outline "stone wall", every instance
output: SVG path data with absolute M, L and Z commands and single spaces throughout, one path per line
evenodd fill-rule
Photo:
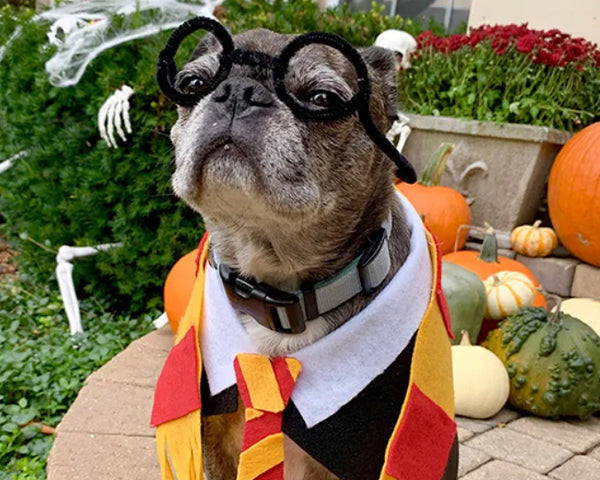
M 533 222 L 545 196 L 545 184 L 555 157 L 562 146 L 571 137 L 569 133 L 544 127 L 510 124 L 499 124 L 452 118 L 407 114 L 410 120 L 411 133 L 402 151 L 420 174 L 431 156 L 442 142 L 453 143 L 455 148 L 448 161 L 448 173 L 442 178 L 442 184 L 454 188 L 471 197 L 472 224 L 482 226 L 487 222 L 497 230 L 511 231 L 515 226 Z M 463 176 L 475 162 L 486 164 L 487 174 L 471 170 L 472 174 Z

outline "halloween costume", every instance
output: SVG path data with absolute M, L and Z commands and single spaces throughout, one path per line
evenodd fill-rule
M 411 250 L 405 263 L 391 281 L 367 307 L 337 330 L 293 355 L 306 370 L 300 375 L 288 406 L 282 413 L 283 432 L 323 465 L 344 480 L 386 479 L 411 480 L 440 480 L 447 469 L 452 479 L 455 442 L 449 318 L 440 283 L 440 260 L 433 237 L 423 230 L 417 215 L 406 200 L 402 200 L 408 224 L 412 225 Z M 208 243 L 206 237 L 202 243 L 199 270 L 191 300 L 176 336 L 176 344 L 166 362 L 157 386 L 152 424 L 157 426 L 157 441 L 164 479 L 170 479 L 170 469 L 177 471 L 177 480 L 201 478 L 201 415 L 213 415 L 237 411 L 239 394 L 234 366 L 238 353 L 255 353 L 254 348 L 249 344 L 220 284 L 218 273 L 206 262 Z M 383 354 L 373 352 L 383 338 L 369 338 L 369 331 L 378 332 L 377 320 L 380 316 L 394 335 L 387 335 L 393 342 L 383 342 L 378 350 L 385 350 L 390 346 L 398 348 Z M 373 361 L 352 363 L 352 350 L 365 345 Z M 415 287 L 426 291 L 424 304 L 418 297 Z M 421 272 L 424 258 L 428 260 L 429 275 Z M 366 365 L 367 373 L 359 372 L 357 364 Z M 415 315 L 420 315 L 413 330 L 410 326 Z M 187 474 L 192 463 L 194 475 L 184 476 L 181 469 Z M 325 368 L 328 351 L 331 368 Z M 202 362 L 201 348 L 208 354 Z M 407 325 L 401 332 L 397 327 L 403 323 Z M 343 377 L 352 380 L 349 388 Z M 350 350 L 350 356 L 344 357 L 344 350 Z M 202 400 L 197 386 L 201 382 Z
M 269 358 L 256 354 L 229 300 L 238 278 L 221 266 L 213 269 L 208 262 L 208 235 L 199 248 L 198 272 L 189 304 L 178 328 L 174 344 L 158 381 L 151 423 L 157 427 L 157 447 L 163 480 L 202 480 L 202 416 L 238 411 L 238 395 L 245 406 L 245 424 L 237 480 L 283 480 L 283 433 L 296 442 L 301 448 L 343 480 L 448 480 L 456 478 L 456 447 L 450 341 L 452 335 L 448 311 L 441 287 L 441 258 L 435 241 L 406 199 L 400 197 L 411 232 L 411 251 L 399 271 L 362 311 L 328 335 L 294 353 L 293 358 Z M 367 68 L 356 50 L 338 37 L 327 34 L 309 34 L 295 38 L 277 58 L 260 53 L 236 50 L 228 33 L 211 19 L 192 19 L 175 32 L 159 59 L 158 79 L 162 90 L 180 105 L 193 105 L 226 77 L 233 63 L 272 66 L 276 93 L 298 117 L 323 121 L 357 113 L 370 137 L 396 164 L 401 178 L 414 182 L 414 170 L 375 127 L 368 110 L 370 90 Z M 321 43 L 339 50 L 356 67 L 359 89 L 352 99 L 334 109 L 314 111 L 303 106 L 286 91 L 284 79 L 289 60 L 308 43 Z M 224 47 L 218 72 L 202 93 L 190 95 L 177 91 L 173 80 L 177 72 L 173 57 L 184 36 L 200 28 L 211 30 Z M 276 310 L 292 312 L 293 322 L 274 322 L 267 313 L 258 321 L 268 328 L 295 333 L 302 331 L 320 300 L 338 295 L 329 288 L 326 294 L 293 311 L 282 304 Z M 274 291 L 255 283 L 235 295 L 257 295 L 249 304 L 265 305 Z M 381 278 L 382 262 L 374 261 L 367 278 Z M 363 255 L 342 271 L 360 266 Z M 368 258 L 385 258 L 368 249 Z M 368 281 L 344 273 L 335 280 L 357 278 Z M 387 237 L 376 245 L 387 248 Z M 310 293 L 318 297 L 326 288 Z

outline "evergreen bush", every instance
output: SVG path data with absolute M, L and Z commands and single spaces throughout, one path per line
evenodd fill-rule
M 22 25 L 23 31 L 8 48 L 0 65 L 0 160 L 24 150 L 29 153 L 11 169 L 0 175 L 0 212 L 4 218 L 3 230 L 21 253 L 19 263 L 22 272 L 49 280 L 54 269 L 56 251 L 60 245 L 90 245 L 120 241 L 124 246 L 77 262 L 75 271 L 78 288 L 112 300 L 115 307 L 134 313 L 161 306 L 163 283 L 169 268 L 179 257 L 195 247 L 203 232 L 202 219 L 171 194 L 170 179 L 173 169 L 169 129 L 176 119 L 175 106 L 159 93 L 154 77 L 156 60 L 170 33 L 166 32 L 109 49 L 91 62 L 80 82 L 75 87 L 55 88 L 49 83 L 43 66 L 53 52 L 46 40 L 47 24 L 28 21 L 34 13 L 6 6 L 0 9 L 0 45 L 4 44 L 16 27 Z M 233 33 L 246 29 L 263 27 L 286 33 L 324 30 L 340 34 L 357 46 L 371 44 L 378 33 L 387 28 L 403 28 L 416 35 L 422 27 L 399 17 L 389 19 L 376 4 L 369 12 L 350 13 L 345 7 L 321 13 L 313 0 L 229 0 L 216 12 Z M 125 82 L 135 89 L 130 114 L 134 133 L 117 149 L 110 149 L 98 136 L 96 115 L 104 100 Z M 192 40 L 184 43 L 182 59 L 193 49 Z
M 89 291 L 116 300 L 120 308 L 133 312 L 160 306 L 162 284 L 169 268 L 179 256 L 194 248 L 203 231 L 200 217 L 175 198 L 171 191 L 172 152 L 168 132 L 176 117 L 175 107 L 159 93 L 154 76 L 157 55 L 168 37 L 168 32 L 107 50 L 91 63 L 79 84 L 68 88 L 54 88 L 48 82 L 43 63 L 52 55 L 46 41 L 47 24 L 22 22 L 23 31 L 7 50 L 0 67 L 0 159 L 24 150 L 28 152 L 27 156 L 16 161 L 16 166 L 0 176 L 0 210 L 6 221 L 4 229 L 17 244 L 21 269 L 29 274 L 48 278 L 55 266 L 56 249 L 61 245 L 91 245 L 110 242 L 122 242 L 124 247 L 84 260 L 78 260 L 75 272 Z M 137 93 L 132 97 L 131 120 L 134 132 L 119 149 L 111 149 L 99 138 L 96 118 L 98 110 L 107 97 L 124 83 L 131 85 Z M 11 13 L 4 8 L 1 23 L 15 23 L 4 19 Z

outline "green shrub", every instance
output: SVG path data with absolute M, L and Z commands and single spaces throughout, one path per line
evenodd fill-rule
M 346 3 L 339 8 L 321 12 L 317 2 L 310 0 L 273 0 L 251 0 L 247 1 L 233 0 L 226 0 L 216 12 L 226 26 L 234 33 L 254 28 L 265 28 L 282 33 L 296 33 L 316 31 L 325 31 L 340 35 L 355 46 L 364 46 L 372 44 L 378 34 L 387 29 L 402 29 L 414 35 L 420 33 L 424 28 L 420 23 L 416 23 L 409 19 L 404 19 L 398 15 L 392 18 L 384 14 L 385 7 L 373 2 L 371 11 L 350 12 Z
M 16 166 L 0 176 L 0 211 L 6 220 L 5 229 L 18 244 L 21 266 L 29 273 L 47 278 L 54 268 L 55 251 L 61 244 L 86 245 L 121 241 L 125 247 L 77 263 L 76 273 L 90 290 L 121 301 L 119 306 L 131 312 L 160 306 L 162 284 L 169 268 L 177 258 L 193 248 L 203 233 L 200 217 L 176 199 L 171 192 L 172 153 L 168 132 L 176 117 L 175 109 L 158 91 L 154 76 L 157 55 L 168 37 L 167 33 L 123 45 L 105 52 L 91 63 L 79 84 L 68 88 L 54 88 L 48 82 L 43 65 L 52 52 L 47 46 L 45 36 L 47 24 L 26 23 L 21 35 L 13 42 L 0 66 L 0 158 L 26 149 L 28 156 L 17 161 Z M 123 83 L 131 84 L 136 92 L 132 102 L 131 117 L 134 132 L 120 149 L 109 149 L 97 134 L 97 113 L 104 100 Z
M 76 397 L 86 377 L 123 349 L 133 340 L 151 330 L 151 315 L 136 319 L 124 316 L 116 317 L 103 311 L 103 304 L 87 300 L 82 303 L 82 319 L 86 330 L 85 334 L 70 336 L 61 301 L 56 289 L 36 283 L 5 282 L 0 284 L 0 479 L 28 480 L 45 478 L 45 460 L 51 446 L 53 436 L 41 434 L 40 424 L 55 427 Z
M 26 22 L 32 12 L 22 11 L 15 17 L 13 8 L 0 8 L 0 45 L 4 43 L 18 24 L 24 25 L 22 34 L 12 43 L 0 65 L 0 160 L 26 149 L 28 156 L 17 161 L 16 166 L 0 176 L 0 212 L 6 220 L 3 229 L 21 253 L 21 270 L 47 280 L 55 267 L 56 250 L 61 245 L 92 245 L 109 242 L 121 242 L 125 246 L 85 260 L 77 260 L 76 280 L 86 278 L 78 286 L 110 299 L 116 308 L 137 312 L 161 306 L 162 286 L 168 270 L 177 258 L 195 247 L 203 232 L 201 218 L 175 198 L 171 192 L 172 152 L 168 132 L 176 117 L 174 105 L 160 95 L 154 77 L 156 59 L 170 32 L 121 45 L 104 52 L 91 63 L 80 82 L 75 87 L 57 88 L 50 86 L 43 65 L 52 53 L 45 36 L 47 24 Z M 319 12 L 317 3 L 311 0 L 250 0 L 227 0 L 221 11 L 224 22 L 234 33 L 249 28 L 264 27 L 283 32 L 322 30 L 338 33 L 357 45 L 370 44 L 381 30 L 394 27 L 417 33 L 422 28 L 409 20 L 385 17 L 375 4 L 370 12 L 351 13 L 344 7 L 336 11 Z M 104 100 L 125 82 L 137 92 L 132 98 L 131 119 L 134 132 L 119 149 L 109 149 L 98 136 L 96 115 Z M 183 44 L 182 60 L 192 50 L 193 40 Z

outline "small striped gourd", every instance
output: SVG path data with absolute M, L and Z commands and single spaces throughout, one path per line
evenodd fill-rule
M 533 283 L 528 276 L 520 272 L 510 271 L 506 270 L 494 274 L 484 280 L 484 284 L 486 291 L 486 298 L 485 317 L 499 320 L 515 313 L 523 307 L 530 306 L 534 303 L 536 293 L 536 289 Z
M 544 257 L 550 255 L 557 246 L 558 242 L 557 236 L 552 228 L 544 227 L 540 227 L 541 221 L 539 220 L 532 225 L 524 225 L 517 227 L 512 231 L 510 239 L 512 249 L 518 253 L 524 255 L 531 257 Z

